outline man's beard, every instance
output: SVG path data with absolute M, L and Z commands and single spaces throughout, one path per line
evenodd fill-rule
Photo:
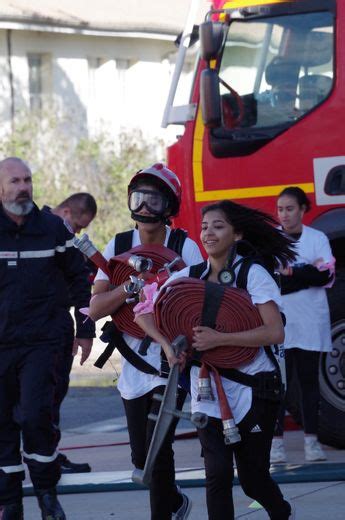
M 8 202 L 2 201 L 2 204 L 5 210 L 12 214 L 16 215 L 17 216 L 24 216 L 29 214 L 32 209 L 34 205 L 33 201 L 29 199 L 28 200 L 18 203 L 20 202 Z

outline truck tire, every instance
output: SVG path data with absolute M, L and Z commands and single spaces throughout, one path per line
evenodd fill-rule
M 319 440 L 323 443 L 339 449 L 345 449 L 345 270 L 343 267 L 337 274 L 337 279 L 333 288 L 328 291 L 328 295 L 331 315 L 333 348 L 332 352 L 328 353 L 322 355 L 320 361 L 320 375 L 319 375 L 321 399 L 320 404 L 319 433 Z

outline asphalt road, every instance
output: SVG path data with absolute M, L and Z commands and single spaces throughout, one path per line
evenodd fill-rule
M 93 423 L 113 419 L 124 415 L 124 411 L 121 399 L 118 390 L 114 387 L 70 387 L 69 391 L 62 405 L 61 413 L 60 424 L 62 430 L 67 430 Z

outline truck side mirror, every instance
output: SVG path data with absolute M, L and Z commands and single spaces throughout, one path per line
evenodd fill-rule
M 203 121 L 205 126 L 209 128 L 221 127 L 221 104 L 218 73 L 213 69 L 204 69 L 201 74 L 200 81 L 200 99 Z
M 199 27 L 199 32 L 201 52 L 201 58 L 208 62 L 213 59 L 217 57 L 222 47 L 224 36 L 224 24 L 218 22 L 214 22 L 209 21 L 202 23 Z

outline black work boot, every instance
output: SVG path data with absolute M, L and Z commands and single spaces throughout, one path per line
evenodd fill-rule
M 74 463 L 69 460 L 64 454 L 60 453 L 59 452 L 57 459 L 61 469 L 61 473 L 63 474 L 82 473 L 91 472 L 91 468 L 89 464 L 87 463 Z
M 22 520 L 24 519 L 23 512 L 23 504 L 20 502 L 16 502 L 16 503 L 0 506 L 0 520 Z
M 36 489 L 35 491 L 42 514 L 42 520 L 66 520 L 65 514 L 57 498 L 56 488 L 51 488 L 49 489 Z

